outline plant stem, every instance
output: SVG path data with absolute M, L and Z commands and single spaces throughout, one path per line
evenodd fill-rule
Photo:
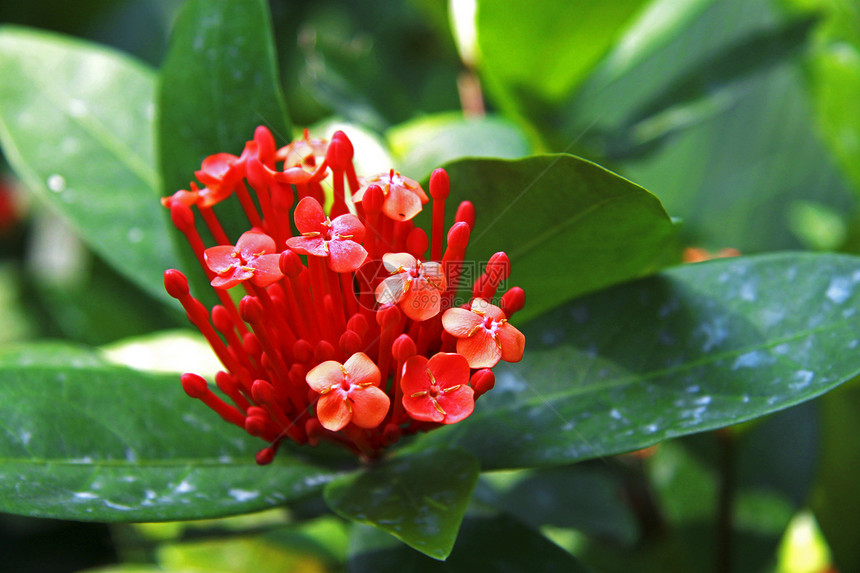
M 730 428 L 724 428 L 715 432 L 718 443 L 719 455 L 719 483 L 716 534 L 716 552 L 715 567 L 716 573 L 730 573 L 732 566 L 733 549 L 732 536 L 733 531 L 735 478 L 734 474 L 735 456 L 735 436 Z

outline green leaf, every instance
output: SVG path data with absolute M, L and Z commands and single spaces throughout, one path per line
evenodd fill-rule
M 473 201 L 477 208 L 477 222 L 470 238 L 464 274 L 474 277 L 493 252 L 504 251 L 510 256 L 512 273 L 508 283 L 525 289 L 529 301 L 517 320 L 535 316 L 573 297 L 658 270 L 673 245 L 675 227 L 658 200 L 645 190 L 593 163 L 570 155 L 544 155 L 518 160 L 465 159 L 445 166 L 451 179 L 451 194 L 448 201 L 452 211 L 463 200 Z
M 589 542 L 580 556 L 586 563 L 605 573 L 630 571 L 632 564 L 643 573 L 670 571 L 709 571 L 720 558 L 731 556 L 730 570 L 737 573 L 756 573 L 766 570 L 791 519 L 805 504 L 816 468 L 818 441 L 817 403 L 807 402 L 743 427 L 705 433 L 663 443 L 644 459 L 620 458 L 628 468 L 622 497 L 629 500 L 639 519 L 642 537 L 633 547 L 605 541 Z M 730 497 L 730 522 L 722 525 L 719 518 L 724 492 Z M 724 525 L 729 529 L 731 548 L 719 547 L 716 542 Z
M 554 468 L 545 468 L 523 472 L 523 476 L 511 486 L 503 489 L 493 505 L 509 513 L 535 529 L 548 525 L 576 529 L 591 536 L 614 541 L 623 546 L 630 546 L 636 541 L 638 534 L 635 516 L 625 496 L 624 479 L 620 466 L 602 460 Z
M 642 153 L 636 146 L 653 147 L 676 132 L 682 130 L 730 107 L 732 102 L 743 97 L 746 93 L 737 86 L 748 78 L 765 73 L 772 68 L 789 60 L 805 46 L 815 18 L 807 17 L 782 23 L 773 29 L 767 29 L 752 35 L 740 43 L 731 45 L 674 82 L 665 86 L 661 93 L 630 117 L 627 129 L 610 146 L 612 155 L 622 157 Z
M 668 438 L 725 426 L 783 409 L 822 394 L 860 373 L 860 355 L 854 350 L 860 338 L 860 327 L 855 316 L 860 304 L 860 260 L 854 256 L 791 254 L 726 259 L 675 268 L 655 276 L 592 295 L 555 309 L 525 326 L 526 350 L 522 363 L 496 367 L 497 387 L 480 399 L 470 419 L 424 436 L 422 440 L 468 449 L 479 458 L 484 469 L 552 465 L 639 449 Z
M 433 573 L 483 571 L 527 571 L 535 573 L 582 573 L 588 570 L 571 555 L 536 531 L 526 526 L 512 517 L 502 514 L 490 517 L 467 517 L 464 522 L 454 550 L 444 563 L 430 559 L 399 544 L 395 545 L 389 542 L 376 530 L 366 527 L 355 528 L 348 567 L 349 573 L 399 573 L 406 570 L 415 573 Z
M 746 252 L 803 247 L 792 228 L 791 205 L 796 201 L 813 201 L 843 214 L 851 212 L 853 200 L 844 177 L 821 140 L 819 127 L 813 122 L 813 103 L 799 57 L 809 46 L 809 18 L 797 20 L 784 15 L 768 0 L 710 0 L 691 3 L 671 33 L 652 35 L 652 41 L 638 42 L 648 31 L 647 25 L 630 33 L 612 55 L 595 71 L 563 113 L 564 121 L 549 113 L 552 123 L 544 121 L 559 147 L 567 144 L 572 134 L 584 133 L 581 142 L 589 154 L 604 154 L 618 171 L 641 184 L 660 198 L 668 211 L 684 221 L 683 238 L 686 243 L 713 249 L 731 246 Z M 847 94 L 850 81 L 847 77 L 842 84 Z M 652 29 L 662 21 L 654 16 Z M 833 104 L 851 100 L 836 97 Z
M 623 0 L 597 3 L 584 0 L 577 0 L 561 4 L 547 0 L 537 2 L 525 0 L 479 1 L 476 22 L 480 68 L 491 80 L 489 86 L 497 88 L 503 99 L 526 94 L 551 102 L 561 100 L 568 96 L 611 46 L 633 15 L 646 3 L 642 0 Z
M 221 152 L 240 154 L 246 141 L 252 139 L 256 126 L 267 125 L 281 145 L 292 140 L 291 128 L 279 83 L 269 7 L 261 0 L 191 0 L 183 6 L 174 25 L 169 51 L 161 73 L 159 132 L 159 157 L 164 178 L 164 193 L 169 194 L 188 185 L 206 156 Z
M 281 504 L 319 491 L 334 474 L 280 454 L 270 466 L 258 467 L 253 456 L 264 444 L 224 421 L 198 401 L 186 397 L 176 376 L 150 374 L 107 364 L 95 353 L 66 345 L 46 344 L 37 346 L 4 349 L 0 355 L 0 511 L 40 517 L 106 521 L 157 521 L 206 518 L 253 511 Z
M 826 46 L 814 53 L 809 64 L 812 76 L 811 90 L 815 99 L 815 106 L 820 127 L 824 137 L 846 174 L 852 178 L 855 189 L 860 189 L 860 118 L 856 111 L 855 103 L 860 97 L 860 38 L 854 45 L 841 42 Z M 857 26 L 860 30 L 860 16 L 856 16 Z
M 308 117 L 308 112 L 319 114 L 321 110 L 308 110 L 306 101 L 311 98 L 317 107 L 322 104 L 343 118 L 378 131 L 414 117 L 416 112 L 433 113 L 459 108 L 457 78 L 462 69 L 448 29 L 444 2 L 379 2 L 375 0 L 354 0 L 350 2 L 303 4 L 281 3 L 277 5 L 277 38 L 287 40 L 282 46 L 289 48 L 281 52 L 287 84 L 285 88 L 298 117 Z
M 163 300 L 169 299 L 162 286 L 162 271 L 176 264 L 162 207 L 157 202 L 159 179 L 155 169 L 153 140 L 154 78 L 150 70 L 120 53 L 51 34 L 6 26 L 0 32 L 0 144 L 13 169 L 39 199 L 61 214 L 94 251 L 145 291 Z
M 393 535 L 415 549 L 435 559 L 444 560 L 450 553 L 457 538 L 457 534 L 472 492 L 477 482 L 480 469 L 474 457 L 464 452 L 450 450 L 425 452 L 387 460 L 364 471 L 338 477 L 325 487 L 324 496 L 329 506 L 342 517 L 372 525 Z
M 417 119 L 390 129 L 386 134 L 403 174 L 418 180 L 428 178 L 433 170 L 446 162 L 465 157 L 491 157 L 507 159 L 519 158 L 530 154 L 531 147 L 524 134 L 513 123 L 498 117 L 465 118 L 459 113 L 446 113 Z
M 685 219 L 688 242 L 711 248 L 733 247 L 747 252 L 800 247 L 802 242 L 792 232 L 792 205 L 797 201 L 814 201 L 843 214 L 850 213 L 854 200 L 843 176 L 815 133 L 809 99 L 801 82 L 800 70 L 792 66 L 782 66 L 738 85 L 731 105 L 692 128 L 674 136 L 670 143 L 647 158 L 626 164 L 623 171 L 653 191 L 673 214 Z
M 698 73 L 708 73 L 708 63 L 772 28 L 779 19 L 771 2 L 764 0 L 691 0 L 680 5 L 673 0 L 655 0 L 630 27 L 608 55 L 589 76 L 570 104 L 571 123 L 562 124 L 561 135 L 567 137 L 585 130 L 584 138 L 588 138 L 593 130 L 600 132 L 617 129 L 672 89 Z M 747 59 L 756 55 L 747 53 Z

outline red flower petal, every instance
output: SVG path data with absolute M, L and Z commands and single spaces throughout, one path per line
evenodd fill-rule
M 239 271 L 229 275 L 214 277 L 210 283 L 213 287 L 221 289 L 228 289 L 237 285 L 251 276 L 251 273 L 244 271 Z
M 426 395 L 420 396 L 416 396 L 404 392 L 402 403 L 409 416 L 418 421 L 435 422 L 439 423 L 445 419 L 445 415 L 437 409 L 432 400 Z
M 236 247 L 240 252 L 245 262 L 250 261 L 255 257 L 264 254 L 270 254 L 276 252 L 276 246 L 274 240 L 267 234 L 254 231 L 249 231 L 242 234 L 237 242 Z
M 371 384 L 377 388 L 380 384 L 381 372 L 375 363 L 363 352 L 358 352 L 349 357 L 344 364 L 344 368 L 348 373 L 349 379 L 352 384 Z
M 298 254 L 309 255 L 321 257 L 326 257 L 329 253 L 326 248 L 326 242 L 322 236 L 301 236 L 297 237 L 293 237 L 287 240 L 287 246 Z
M 332 360 L 320 363 L 309 371 L 306 376 L 306 380 L 309 386 L 317 392 L 322 393 L 332 386 L 341 383 L 344 379 L 344 375 L 342 366 L 339 362 Z
M 337 239 L 328 241 L 329 257 L 329 267 L 334 271 L 338 273 L 352 272 L 358 269 L 364 262 L 368 254 L 366 250 L 359 244 L 354 241 L 346 239 Z
M 409 358 L 404 364 L 401 379 L 401 386 L 404 396 L 427 390 L 429 387 L 430 382 L 426 374 L 428 359 L 420 355 L 416 355 Z
M 280 255 L 272 253 L 260 256 L 254 259 L 250 266 L 254 269 L 254 273 L 250 281 L 255 285 L 261 287 L 266 287 L 279 280 L 283 275 L 279 266 Z
M 391 273 L 396 273 L 405 270 L 410 270 L 416 267 L 417 261 L 415 257 L 408 253 L 385 253 L 382 258 L 386 269 Z
M 463 384 L 453 391 L 447 392 L 443 392 L 437 399 L 439 404 L 446 413 L 443 422 L 445 424 L 451 424 L 456 423 L 464 419 L 473 413 L 474 409 L 474 391 L 470 386 Z
M 398 273 L 383 280 L 376 288 L 375 295 L 377 302 L 381 305 L 398 303 L 403 297 L 406 291 L 408 282 L 408 273 Z
M 399 186 L 391 185 L 388 193 L 383 204 L 383 213 L 390 218 L 399 221 L 404 221 L 409 220 L 416 216 L 422 209 L 421 199 L 413 192 Z
M 397 183 L 398 182 L 408 190 L 418 196 L 422 204 L 425 204 L 429 202 L 429 197 L 418 182 L 410 178 L 403 176 L 396 172 L 393 182 Z
M 236 266 L 237 262 L 240 262 L 237 257 L 233 256 L 236 250 L 234 246 L 228 245 L 220 245 L 208 248 L 204 252 L 204 259 L 209 269 L 216 273 L 223 273 L 228 271 Z
M 447 285 L 445 274 L 440 263 L 432 261 L 422 263 L 422 274 L 428 285 L 442 293 L 446 289 Z
M 460 308 L 452 308 L 447 310 L 442 317 L 443 328 L 450 334 L 458 338 L 463 338 L 468 337 L 474 328 L 482 324 L 483 318 L 478 314 L 468 310 Z
M 461 355 L 454 353 L 437 353 L 428 360 L 427 368 L 432 372 L 437 384 L 444 389 L 463 384 L 468 384 L 470 370 L 466 360 Z
M 488 317 L 497 322 L 506 319 L 504 312 L 499 307 L 494 305 L 482 298 L 475 298 L 472 302 L 471 309 L 474 313 L 476 311 L 484 314 L 484 318 Z
M 191 207 L 197 203 L 198 197 L 198 191 L 194 190 L 190 191 L 186 190 L 179 190 L 169 197 L 161 197 L 161 204 L 169 209 L 173 203 L 177 202 L 186 206 Z
M 229 171 L 232 165 L 239 159 L 237 156 L 227 153 L 216 153 L 205 158 L 202 163 L 201 170 L 195 172 L 195 175 L 203 185 L 220 184 L 222 179 Z
M 457 352 L 466 358 L 471 368 L 490 368 L 496 365 L 501 358 L 502 352 L 498 346 L 494 337 L 486 328 L 478 328 L 474 335 L 468 338 L 460 338 L 457 342 Z
M 351 421 L 357 426 L 363 428 L 373 428 L 379 425 L 385 417 L 389 409 L 390 404 L 390 400 L 386 393 L 375 386 L 368 386 L 354 389 L 349 392 L 349 398 L 352 403 L 352 416 Z
M 506 322 L 499 327 L 497 332 L 501 345 L 501 359 L 508 362 L 517 362 L 521 360 L 524 352 L 525 338 L 521 332 L 509 323 Z
M 345 399 L 345 392 L 338 389 L 321 396 L 316 406 L 316 415 L 323 427 L 331 431 L 337 431 L 348 425 L 354 413 Z
M 365 236 L 365 227 L 358 218 L 350 214 L 344 214 L 335 218 L 331 223 L 331 230 L 332 236 L 348 237 L 358 243 L 363 243 Z
M 401 381 L 401 388 L 403 392 L 403 405 L 410 416 L 417 420 L 446 423 L 455 423 L 470 415 L 474 409 L 474 391 L 468 386 L 470 370 L 466 360 L 458 354 L 446 353 L 438 353 L 429 360 L 422 356 L 412 356 L 404 365 Z
M 423 321 L 439 314 L 441 307 L 441 294 L 439 290 L 427 283 L 426 279 L 420 278 L 412 281 L 411 286 L 405 293 L 399 302 L 400 307 L 404 314 L 411 319 L 417 321 Z
M 317 200 L 311 197 L 305 197 L 297 204 L 294 214 L 294 218 L 297 229 L 301 233 L 319 232 L 324 234 L 327 229 L 325 225 L 326 217 L 323 208 Z
M 211 187 L 207 186 L 199 190 L 198 195 L 198 207 L 207 208 L 215 205 L 230 196 L 233 191 L 232 187 L 222 186 L 220 184 L 216 184 Z

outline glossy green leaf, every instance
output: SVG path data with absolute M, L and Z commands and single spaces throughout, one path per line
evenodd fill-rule
M 356 528 L 353 537 L 348 568 L 349 573 L 399 573 L 406 570 L 415 573 L 435 573 L 481 571 L 527 571 L 535 573 L 583 573 L 588 570 L 571 555 L 532 529 L 511 517 L 503 514 L 490 517 L 467 517 L 464 521 L 458 540 L 449 558 L 443 563 L 426 557 L 400 544 L 395 545 L 384 539 L 378 531 L 367 527 Z
M 155 167 L 153 138 L 154 76 L 148 68 L 116 52 L 51 34 L 5 26 L 0 33 L 0 141 L 7 159 L 32 192 L 68 222 L 95 252 L 149 293 L 166 300 L 162 282 L 162 270 L 176 264 L 162 207 L 158 203 L 159 178 Z
M 656 276 L 591 295 L 555 309 L 524 326 L 526 349 L 523 362 L 496 368 L 496 388 L 477 402 L 475 413 L 467 421 L 426 435 L 424 440 L 471 450 L 480 460 L 484 469 L 550 465 L 639 449 L 664 439 L 725 426 L 773 412 L 815 397 L 860 373 L 860 356 L 854 349 L 860 339 L 860 326 L 855 316 L 860 305 L 860 258 L 796 253 L 720 260 L 675 268 Z
M 224 421 L 198 401 L 185 396 L 176 375 L 155 375 L 107 364 L 97 354 L 79 348 L 46 343 L 39 346 L 3 349 L 0 361 L 0 511 L 40 517 L 106 521 L 156 521 L 207 518 L 252 511 L 281 504 L 319 491 L 333 474 L 282 454 L 268 467 L 257 467 L 253 456 L 264 444 Z
M 675 227 L 658 200 L 642 188 L 591 162 L 569 155 L 544 155 L 518 160 L 467 159 L 446 165 L 451 181 L 451 194 L 448 201 L 452 212 L 462 199 L 473 201 L 477 211 L 476 227 L 471 234 L 464 271 L 467 284 L 483 270 L 479 265 L 497 251 L 504 251 L 510 256 L 512 272 L 507 285 L 518 285 L 525 289 L 529 301 L 517 321 L 534 316 L 578 295 L 656 271 L 671 254 Z
M 473 489 L 477 481 L 480 469 L 474 457 L 464 452 L 451 450 L 438 452 L 431 451 L 387 460 L 364 471 L 338 477 L 326 486 L 324 492 L 325 500 L 334 511 L 345 518 L 372 525 L 393 535 L 415 549 L 435 559 L 443 560 L 450 554 Z
M 597 3 L 584 0 L 569 1 L 561 4 L 547 0 L 536 1 L 518 0 L 478 1 L 477 18 L 476 22 L 480 70 L 490 78 L 490 85 L 497 88 L 503 99 L 512 96 L 516 98 L 522 94 L 552 102 L 565 98 L 608 50 L 632 17 L 646 3 L 642 0 L 623 0 Z
M 164 180 L 164 193 L 169 194 L 180 188 L 186 188 L 206 156 L 221 152 L 240 154 L 246 141 L 252 139 L 257 125 L 267 125 L 281 146 L 292 139 L 291 128 L 279 83 L 268 4 L 260 0 L 191 0 L 182 7 L 173 29 L 169 51 L 161 72 L 159 132 L 159 154 Z
M 499 117 L 464 118 L 461 114 L 454 113 L 425 117 L 392 128 L 385 134 L 397 159 L 399 170 L 405 175 L 418 180 L 428 178 L 434 169 L 446 162 L 465 157 L 492 157 L 512 160 L 530 154 L 531 147 L 523 132 L 512 123 Z

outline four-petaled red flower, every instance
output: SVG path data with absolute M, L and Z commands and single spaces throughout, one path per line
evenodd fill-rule
M 242 234 L 237 242 L 236 246 L 228 245 L 222 245 L 211 247 L 205 250 L 204 257 L 206 264 L 216 275 L 211 282 L 213 287 L 227 289 L 247 280 L 259 287 L 266 287 L 283 277 L 279 267 L 279 255 L 274 240 L 264 233 L 252 230 Z
M 341 215 L 330 221 L 319 202 L 311 197 L 305 197 L 297 205 L 294 216 L 296 226 L 301 236 L 288 239 L 287 244 L 294 251 L 301 254 L 327 258 L 329 267 L 334 271 L 340 273 L 353 272 L 363 264 L 368 253 L 360 243 L 364 240 L 365 228 L 358 218 L 350 214 Z
M 386 253 L 383 257 L 384 267 L 393 274 L 377 286 L 375 294 L 378 304 L 398 304 L 406 316 L 417 321 L 424 321 L 438 314 L 441 308 L 441 299 L 447 285 L 441 263 L 431 261 L 423 263 L 408 253 Z
M 451 353 L 438 353 L 428 359 L 420 354 L 409 358 L 404 365 L 401 381 L 401 388 L 403 392 L 402 405 L 412 418 L 423 421 L 451 424 L 461 421 L 470 415 L 474 409 L 474 390 L 468 385 L 470 368 L 465 358 L 459 354 Z
M 500 308 L 481 298 L 474 298 L 470 309 L 454 308 L 447 310 L 442 317 L 443 327 L 448 333 L 458 338 L 457 345 L 457 352 L 467 358 L 470 368 L 490 368 L 496 365 L 500 359 L 510 362 L 519 362 L 522 358 L 525 342 L 525 336 L 507 321 L 505 314 Z
M 206 186 L 200 193 L 201 201 L 200 206 L 209 207 L 219 202 L 229 196 L 241 182 L 245 174 L 244 163 L 240 157 L 227 153 L 217 153 L 204 159 L 200 170 L 195 172 L 195 176 Z
M 306 381 L 313 390 L 321 394 L 316 407 L 317 416 L 322 426 L 331 431 L 338 431 L 352 422 L 355 426 L 368 429 L 378 426 L 388 412 L 390 400 L 387 394 L 379 388 L 381 377 L 379 368 L 366 354 L 359 352 L 351 355 L 344 364 L 332 360 L 321 363 L 307 373 Z
M 361 201 L 367 188 L 371 185 L 377 185 L 382 188 L 384 199 L 382 210 L 387 217 L 397 221 L 403 221 L 410 220 L 422 210 L 422 205 L 429 202 L 429 198 L 418 182 L 403 176 L 392 169 L 389 173 L 371 176 L 364 179 L 362 188 L 354 194 L 353 200 L 357 203 Z

